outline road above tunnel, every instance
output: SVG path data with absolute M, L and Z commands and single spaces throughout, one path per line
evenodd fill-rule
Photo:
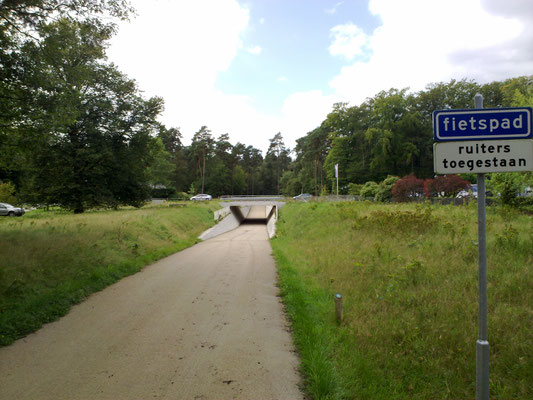
M 83 303 L 74 307 L 68 315 L 6 348 L 0 349 L 0 399 L 55 399 L 111 399 L 115 400 L 158 399 L 303 399 L 299 389 L 298 362 L 283 314 L 276 286 L 276 272 L 265 224 L 247 224 L 160 261 L 96 294 Z

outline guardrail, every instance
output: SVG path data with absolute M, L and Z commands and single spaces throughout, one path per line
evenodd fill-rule
M 241 200 L 250 201 L 268 201 L 281 200 L 283 201 L 287 199 L 283 196 L 275 195 L 244 195 L 232 196 L 226 195 L 224 196 L 220 196 L 219 199 L 225 201 L 243 201 Z

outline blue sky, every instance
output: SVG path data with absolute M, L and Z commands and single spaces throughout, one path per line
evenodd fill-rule
M 125 73 L 136 80 L 146 96 L 158 95 L 164 98 L 167 107 L 160 120 L 169 127 L 180 127 L 186 145 L 202 125 L 207 125 L 215 137 L 228 132 L 232 143 L 241 142 L 266 151 L 271 137 L 281 131 L 287 146 L 293 148 L 297 139 L 316 127 L 323 121 L 335 102 L 343 101 L 355 106 L 384 89 L 409 87 L 411 91 L 423 90 L 429 83 L 459 79 L 474 79 L 481 83 L 533 73 L 533 1 L 527 0 L 130 0 L 139 14 L 130 23 L 121 23 L 108 51 L 109 58 Z
M 331 57 L 328 51 L 330 44 L 330 29 L 348 21 L 354 23 L 365 31 L 370 33 L 379 25 L 379 19 L 369 14 L 367 0 L 349 1 L 344 2 L 317 0 L 302 1 L 272 0 L 263 0 L 248 4 L 250 15 L 249 27 L 243 36 L 244 51 L 239 52 L 228 70 L 220 73 L 216 83 L 217 87 L 227 93 L 254 93 L 255 104 L 263 110 L 276 113 L 281 111 L 283 100 L 292 93 L 305 91 L 311 88 L 320 90 L 327 94 L 332 94 L 333 90 L 328 86 L 328 79 L 336 74 L 343 65 L 343 61 L 337 57 Z

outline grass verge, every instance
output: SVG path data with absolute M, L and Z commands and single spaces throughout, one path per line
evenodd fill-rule
M 99 211 L 76 215 L 58 211 L 49 212 L 31 211 L 21 218 L 1 218 L 0 226 L 0 345 L 5 346 L 67 313 L 72 304 L 78 303 L 91 294 L 104 288 L 126 276 L 136 273 L 148 264 L 195 244 L 199 234 L 214 224 L 213 210 L 219 208 L 214 204 L 190 204 L 183 208 L 171 205 L 114 211 Z
M 295 341 L 302 359 L 302 369 L 308 392 L 313 399 L 470 399 L 475 398 L 475 343 L 477 339 L 477 216 L 475 207 L 395 205 L 378 205 L 366 203 L 309 203 L 289 204 L 283 208 L 272 245 L 279 270 L 282 295 L 294 329 Z M 488 251 L 489 340 L 491 347 L 491 399 L 533 399 L 533 341 L 531 333 L 533 326 L 533 217 L 504 209 L 490 208 L 487 215 Z M 335 321 L 333 295 L 343 293 L 345 321 L 338 327 Z

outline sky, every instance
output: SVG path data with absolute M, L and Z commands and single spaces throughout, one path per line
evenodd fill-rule
M 159 120 L 167 126 L 179 128 L 185 145 L 189 145 L 195 132 L 205 125 L 215 138 L 227 132 L 233 145 L 239 142 L 266 151 L 274 134 L 281 132 L 286 146 L 293 149 L 297 139 L 319 126 L 336 102 L 346 102 L 353 106 L 383 90 L 408 88 L 413 92 L 423 90 L 428 84 L 456 79 L 473 79 L 480 83 L 533 74 L 533 1 L 529 0 L 130 0 L 138 14 L 129 22 L 121 22 L 108 50 L 108 57 L 123 73 L 136 80 L 145 97 L 160 96 L 165 100 L 165 109 Z

